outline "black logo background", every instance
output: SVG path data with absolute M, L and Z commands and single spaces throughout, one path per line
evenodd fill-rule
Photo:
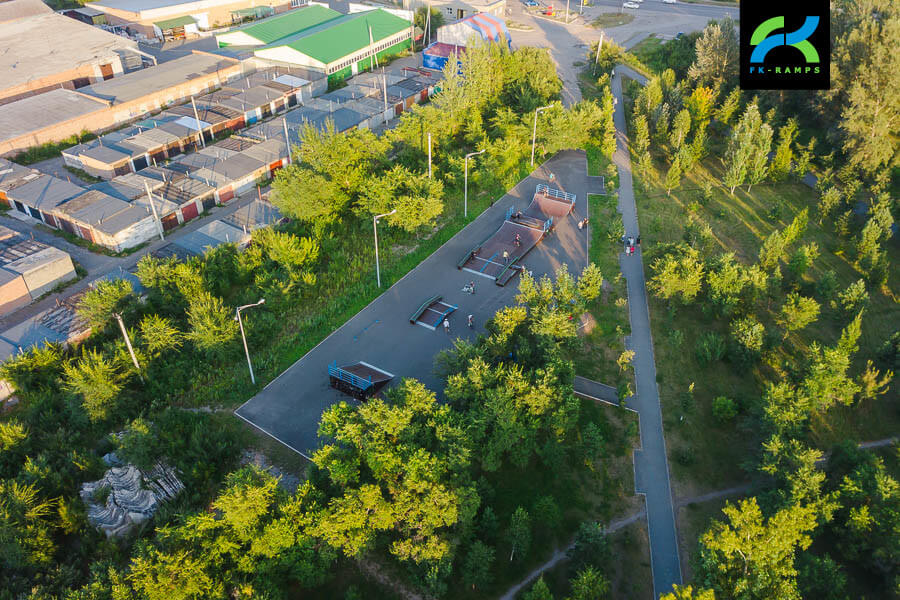
M 830 88 L 830 0 L 804 0 L 800 2 L 761 0 L 744 0 L 740 6 L 740 87 L 745 90 L 768 89 L 813 90 Z M 801 52 L 792 46 L 779 46 L 768 53 L 762 66 L 766 69 L 765 73 L 751 73 L 750 57 L 754 47 L 750 45 L 750 39 L 757 26 L 768 19 L 783 15 L 785 19 L 785 28 L 772 33 L 783 33 L 795 31 L 802 26 L 807 16 L 819 16 L 820 20 L 815 32 L 807 38 L 818 51 L 820 62 L 807 64 Z M 774 74 L 774 67 L 795 67 L 811 67 L 810 72 L 805 74 Z M 814 73 L 815 66 L 819 66 L 819 73 Z

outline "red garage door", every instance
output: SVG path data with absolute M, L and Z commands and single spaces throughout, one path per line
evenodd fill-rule
M 218 192 L 219 202 L 220 204 L 224 204 L 230 200 L 234 198 L 234 190 L 230 187 L 226 187 Z
M 181 208 L 183 222 L 186 222 L 198 216 L 199 212 L 195 202 L 186 205 Z

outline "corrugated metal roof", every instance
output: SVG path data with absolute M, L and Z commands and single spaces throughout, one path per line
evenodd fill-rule
M 43 175 L 8 192 L 9 198 L 19 201 L 29 206 L 44 210 L 48 210 L 73 197 L 84 192 L 84 188 L 49 175 Z
M 332 20 L 341 16 L 339 12 L 317 5 L 312 5 L 295 10 L 240 28 L 229 31 L 216 37 L 227 44 L 229 35 L 238 32 L 257 40 L 259 44 L 270 44 L 287 37 Z
M 325 64 L 329 64 L 352 54 L 369 45 L 370 41 L 369 28 L 371 28 L 372 40 L 376 42 L 396 34 L 410 27 L 410 22 L 383 10 L 379 9 L 343 16 L 339 22 L 329 23 L 327 27 L 300 37 L 285 44 L 291 48 Z

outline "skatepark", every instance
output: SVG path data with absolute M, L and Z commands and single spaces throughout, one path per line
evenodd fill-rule
M 465 268 L 474 248 L 481 257 L 508 249 L 513 266 L 530 271 L 535 278 L 552 273 L 564 263 L 572 273 L 578 273 L 587 265 L 587 230 L 579 230 L 576 223 L 587 215 L 587 196 L 596 178 L 588 178 L 584 151 L 565 151 L 543 164 L 411 271 L 335 331 L 235 411 L 236 415 L 309 459 L 320 444 L 317 431 L 321 415 L 329 407 L 342 401 L 353 403 L 358 400 L 332 386 L 335 377 L 341 380 L 340 366 L 360 364 L 391 376 L 390 386 L 406 378 L 416 378 L 440 396 L 444 384 L 433 372 L 434 357 L 442 350 L 451 348 L 455 337 L 474 339 L 483 330 L 483 324 L 500 308 L 514 303 L 518 287 L 516 278 L 508 285 L 496 285 L 503 261 L 493 267 L 495 273 L 476 276 L 472 271 L 483 267 Z M 538 184 L 565 195 L 561 198 L 537 198 Z M 531 227 L 523 223 L 526 219 L 546 221 L 552 218 L 552 227 Z M 520 234 L 520 246 L 516 246 L 513 238 L 507 238 L 510 230 Z M 475 294 L 462 290 L 475 279 Z M 445 318 L 450 324 L 449 336 L 441 325 Z M 475 327 L 467 327 L 466 320 L 471 313 Z M 522 223 L 511 220 L 521 210 Z M 345 379 L 352 382 L 355 373 L 348 371 Z

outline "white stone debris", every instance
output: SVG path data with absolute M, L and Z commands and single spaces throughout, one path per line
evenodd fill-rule
M 158 462 L 151 472 L 145 473 L 133 465 L 114 466 L 107 471 L 101 480 L 82 483 L 80 495 L 87 507 L 87 516 L 90 523 L 102 531 L 109 537 L 119 537 L 127 534 L 134 526 L 151 518 L 161 504 L 177 496 L 185 488 L 173 469 Z M 104 458 L 108 464 L 120 463 L 117 457 L 108 455 Z M 103 489 L 107 490 L 105 503 L 101 504 L 97 499 L 104 494 Z

